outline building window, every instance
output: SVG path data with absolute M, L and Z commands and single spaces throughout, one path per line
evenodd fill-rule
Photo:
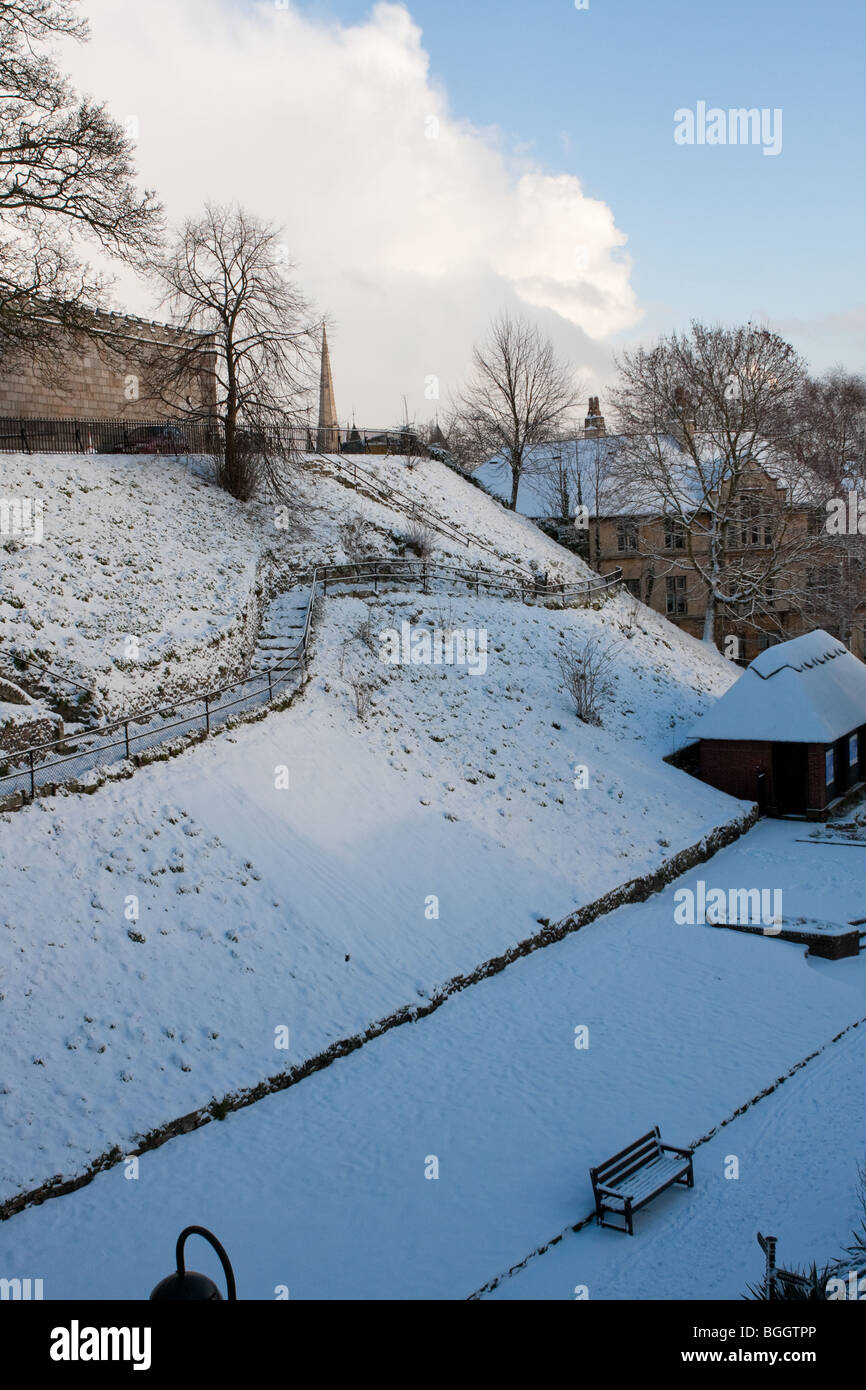
M 687 610 L 686 577 L 675 576 L 666 578 L 666 613 L 671 614 L 685 614 Z
M 827 786 L 831 786 L 835 778 L 835 762 L 834 749 L 831 748 L 825 751 L 825 781 Z
M 669 519 L 665 520 L 665 548 L 673 550 L 683 550 L 685 547 L 685 529 L 681 522 Z
M 848 747 L 849 766 L 856 766 L 859 761 L 859 740 L 857 732 L 849 735 Z
M 617 525 L 617 548 L 619 552 L 632 551 L 638 551 L 638 528 L 636 522 L 626 521 L 620 521 Z
M 640 590 L 641 582 L 639 577 L 634 578 L 625 578 L 623 582 L 630 595 L 639 600 L 640 598 Z
M 758 492 L 741 496 L 738 508 L 740 545 L 744 548 L 771 547 L 773 542 L 773 529 L 770 518 L 766 517 L 764 501 Z

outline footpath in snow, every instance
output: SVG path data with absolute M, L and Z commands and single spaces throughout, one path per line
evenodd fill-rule
M 674 922 L 674 893 L 698 880 L 694 872 L 641 905 L 629 906 L 457 996 L 427 1020 L 397 1029 L 301 1084 L 143 1156 L 137 1169 L 120 1165 L 77 1192 L 15 1216 L 1 1228 L 5 1269 L 39 1272 L 47 1297 L 142 1298 L 170 1266 L 175 1237 L 190 1222 L 213 1228 L 231 1253 L 241 1298 L 273 1298 L 286 1286 L 292 1298 L 463 1298 L 592 1209 L 588 1167 L 657 1122 L 671 1143 L 691 1143 L 866 1011 L 864 960 L 807 960 L 801 946 Z M 773 1230 L 787 1264 L 831 1257 L 846 1243 L 856 1218 L 857 1163 L 862 1161 L 866 1024 L 848 1034 L 696 1152 L 694 1191 L 672 1190 L 639 1215 L 634 1240 L 590 1228 L 567 1238 L 496 1289 L 496 1297 L 572 1299 L 576 1285 L 587 1285 L 592 1298 L 737 1298 L 761 1270 L 755 1230 Z M 862 901 L 856 850 L 820 845 L 807 857 L 797 842 L 801 827 L 764 823 L 702 867 L 700 876 L 719 886 L 784 882 L 792 911 L 854 916 Z M 574 1047 L 578 1026 L 589 1028 L 589 1048 Z M 739 1179 L 724 1177 L 731 1154 L 739 1160 Z M 203 1249 L 195 1262 L 216 1275 Z

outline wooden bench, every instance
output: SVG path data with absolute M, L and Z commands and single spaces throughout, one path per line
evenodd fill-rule
M 682 1183 L 691 1188 L 694 1184 L 692 1155 L 690 1151 L 662 1143 L 657 1125 L 652 1131 L 646 1134 L 590 1172 L 595 1199 L 597 1220 L 600 1225 L 633 1235 L 633 1214 L 673 1184 Z M 621 1215 L 624 1225 L 607 1222 L 603 1219 L 606 1213 Z

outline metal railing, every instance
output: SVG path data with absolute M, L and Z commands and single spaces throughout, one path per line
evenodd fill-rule
M 482 541 L 462 533 L 431 509 L 419 504 L 415 498 L 390 485 L 375 473 L 354 461 L 349 462 L 338 456 L 319 454 L 318 460 L 355 487 L 361 482 L 374 499 L 388 506 L 394 506 L 405 511 L 409 520 L 429 527 L 462 545 L 474 547 L 497 559 L 501 558 L 495 548 Z M 534 577 L 533 572 L 520 566 L 511 567 L 531 583 Z
M 277 665 L 217 690 L 182 700 L 165 702 L 160 707 L 129 716 L 82 735 L 65 737 L 28 749 L 0 753 L 0 763 L 12 769 L 0 777 L 0 799 L 19 792 L 32 801 L 41 787 L 62 785 L 98 768 L 131 758 L 145 750 L 194 731 L 209 732 L 236 714 L 272 703 L 304 671 L 316 598 L 349 587 L 373 588 L 374 592 L 410 581 L 428 594 L 437 582 L 451 587 L 459 583 L 478 594 L 493 593 L 523 601 L 556 601 L 564 607 L 615 591 L 621 583 L 621 570 L 600 579 L 549 585 L 519 574 L 501 575 L 480 568 L 417 560 L 378 558 L 351 564 L 330 564 L 319 566 L 291 587 L 310 586 L 301 636 L 293 650 Z M 179 710 L 188 711 L 177 719 Z
M 149 419 L 119 418 L 40 418 L 0 417 L 0 453 L 144 453 L 217 455 L 221 447 L 219 431 L 214 423 L 204 420 L 188 420 L 164 417 Z
M 96 453 L 143 452 L 186 453 L 216 456 L 223 452 L 222 428 L 218 419 L 190 418 L 181 415 L 146 418 L 122 417 L 0 417 L 0 452 L 51 453 Z M 320 428 L 300 425 L 254 431 L 250 435 L 289 453 L 414 454 L 426 456 L 427 448 L 415 433 L 394 428 Z

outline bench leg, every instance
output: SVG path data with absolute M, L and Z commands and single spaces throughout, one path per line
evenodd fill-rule
M 600 1226 L 604 1228 L 616 1231 L 620 1233 L 633 1235 L 631 1204 L 629 1202 L 625 1210 L 621 1213 L 616 1213 L 623 1215 L 626 1223 L 627 1224 L 623 1225 L 606 1222 L 604 1218 L 605 1212 L 613 1213 L 612 1209 L 609 1209 L 601 1205 L 597 1208 L 597 1221 Z

